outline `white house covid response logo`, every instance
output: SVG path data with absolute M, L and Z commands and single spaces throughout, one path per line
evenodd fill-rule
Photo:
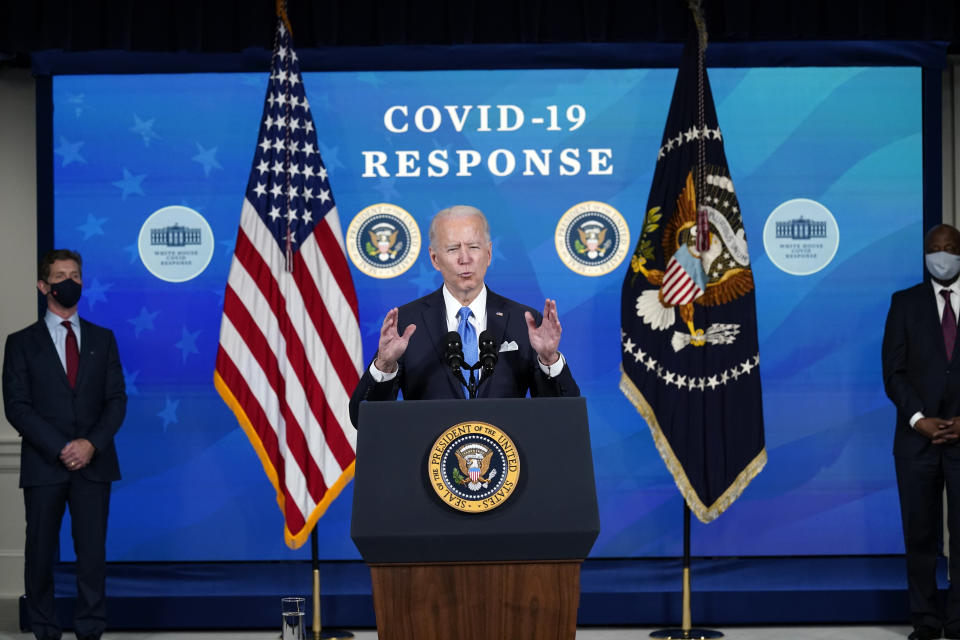
M 142 262 L 149 272 L 159 279 L 170 282 L 184 282 L 199 276 L 210 263 L 214 249 L 214 237 L 211 227 L 200 213 L 188 207 L 176 205 L 161 208 L 149 216 L 140 229 L 138 240 L 138 251 Z
M 609 273 L 618 267 L 626 256 L 629 249 L 630 239 L 629 229 L 623 217 L 616 209 L 605 203 L 594 201 L 587 201 L 576 205 L 567 210 L 560 219 L 555 232 L 555 244 L 558 255 L 566 266 L 573 271 L 584 276 L 599 276 Z
M 836 254 L 839 244 L 839 227 L 833 215 L 822 203 L 809 199 L 800 198 L 787 201 L 776 207 L 767 218 L 763 233 L 764 248 L 772 263 L 787 274 L 802 276 L 814 274 L 828 265 Z
M 348 254 L 355 267 L 368 276 L 383 279 L 396 277 L 408 270 L 416 260 L 421 246 L 421 236 L 419 228 L 411 215 L 405 210 L 393 204 L 381 203 L 364 208 L 354 217 L 347 230 L 346 239 Z

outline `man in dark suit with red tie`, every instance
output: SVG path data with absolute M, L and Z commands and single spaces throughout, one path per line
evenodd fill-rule
M 467 391 L 443 360 L 444 337 L 453 330 L 461 335 L 465 362 L 471 366 L 478 360 L 478 337 L 487 330 L 498 344 L 498 362 L 488 379 L 480 378 L 477 397 L 497 398 L 535 396 L 579 396 L 579 389 L 559 349 L 561 329 L 555 301 L 547 298 L 542 315 L 531 308 L 494 293 L 485 286 L 484 276 L 493 256 L 488 222 L 482 212 L 474 207 L 458 205 L 439 212 L 431 222 L 429 254 L 433 265 L 443 276 L 444 284 L 439 290 L 388 312 L 382 325 L 377 353 L 360 380 L 350 400 L 350 414 L 353 424 L 357 425 L 360 401 L 395 400 L 400 392 L 405 400 L 465 398 Z
M 886 392 L 897 408 L 894 453 L 905 543 L 909 601 L 914 630 L 909 637 L 915 640 L 939 638 L 960 638 L 960 502 L 960 377 L 960 345 L 957 336 L 957 317 L 960 310 L 960 232 L 951 225 L 937 225 L 926 235 L 924 245 L 926 266 L 932 280 L 893 294 L 885 328 L 882 350 L 883 375 Z M 936 565 L 944 486 L 947 494 L 951 574 L 953 578 L 944 611 L 938 599 Z
M 5 416 L 22 437 L 20 485 L 24 493 L 26 522 L 25 589 L 31 629 L 38 640 L 57 640 L 61 635 L 54 608 L 54 569 L 64 508 L 69 505 L 76 556 L 77 592 L 74 627 L 78 640 L 97 640 L 105 629 L 105 543 L 111 482 L 121 477 L 113 439 L 124 418 L 126 406 L 125 386 L 114 333 L 78 317 L 77 308 L 82 288 L 82 258 L 70 250 L 48 251 L 39 265 L 37 288 L 46 297 L 47 311 L 40 321 L 8 336 L 5 347 L 2 382 Z

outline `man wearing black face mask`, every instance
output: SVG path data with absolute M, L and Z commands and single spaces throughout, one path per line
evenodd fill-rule
M 54 567 L 63 512 L 69 504 L 77 563 L 77 599 L 73 626 L 79 640 L 97 640 L 105 629 L 105 543 L 111 482 L 121 478 L 113 438 L 123 421 L 126 405 L 125 385 L 113 332 L 79 318 L 77 310 L 82 289 L 81 256 L 67 249 L 48 252 L 39 264 L 37 288 L 46 299 L 47 311 L 40 321 L 7 337 L 2 376 L 5 415 L 22 437 L 20 485 L 23 489 L 26 519 L 25 588 L 30 627 L 38 640 L 56 640 L 62 635 L 54 610 Z
M 949 225 L 937 225 L 926 235 L 924 245 L 926 266 L 932 280 L 893 294 L 881 347 L 885 391 L 897 408 L 894 452 L 906 552 L 908 587 L 913 632 L 908 637 L 919 640 L 940 638 L 942 629 L 946 638 L 960 638 L 960 528 L 960 410 L 960 346 L 957 334 L 957 319 L 960 314 L 960 231 Z M 947 492 L 951 584 L 944 612 L 939 605 L 936 577 L 937 552 L 944 486 Z

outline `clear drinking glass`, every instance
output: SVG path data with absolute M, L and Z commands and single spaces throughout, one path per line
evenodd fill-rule
M 305 598 L 301 597 L 285 597 L 281 599 L 282 611 L 282 640 L 304 640 L 305 636 Z

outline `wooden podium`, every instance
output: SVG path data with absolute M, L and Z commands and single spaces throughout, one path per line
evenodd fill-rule
M 399 640 L 453 638 L 461 639 L 520 638 L 532 640 L 574 639 L 575 635 L 579 592 L 579 561 L 566 562 L 518 563 L 384 565 L 370 565 L 379 640 Z
M 378 633 L 380 640 L 488 640 L 492 638 L 569 640 L 575 638 L 581 564 L 600 531 L 585 401 L 581 398 L 546 398 L 362 403 L 360 411 L 351 536 L 371 570 Z M 447 429 L 462 422 L 484 422 L 495 426 L 510 436 L 519 454 L 520 472 L 515 491 L 498 508 L 480 513 L 467 513 L 450 508 L 434 491 L 428 477 L 428 459 L 436 439 Z

